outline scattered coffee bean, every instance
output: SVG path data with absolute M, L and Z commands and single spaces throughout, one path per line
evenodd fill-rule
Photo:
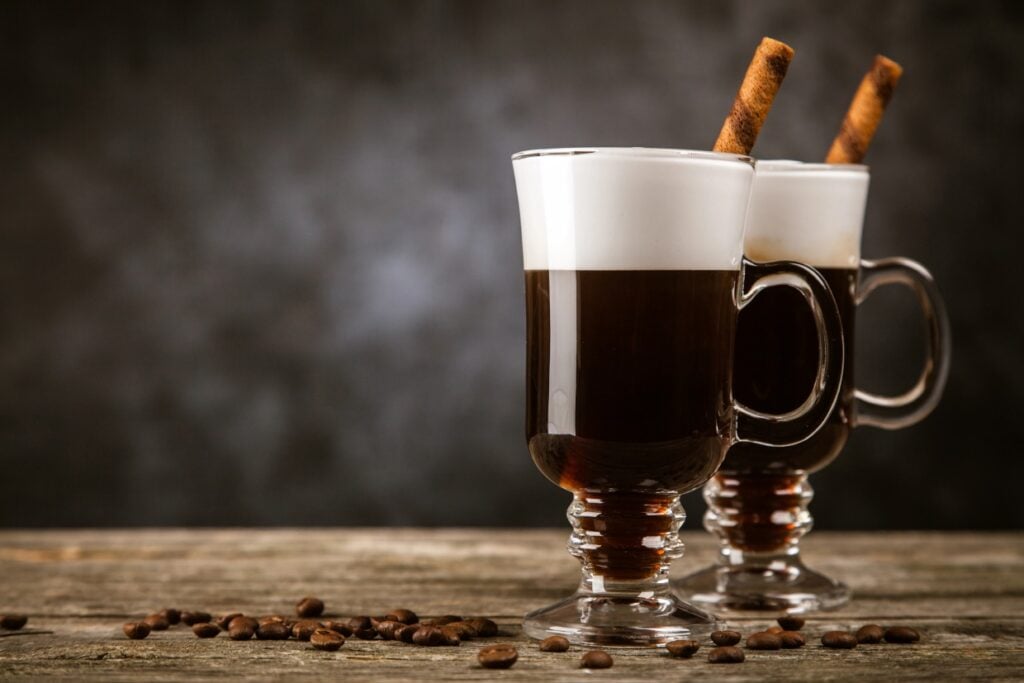
M 219 617 L 214 621 L 221 630 L 228 631 L 232 620 L 243 615 L 242 613 L 238 612 L 225 614 Z
M 0 615 L 0 628 L 8 630 L 20 630 L 27 622 L 29 618 L 25 615 L 15 615 Z
M 785 631 L 798 631 L 802 629 L 805 624 L 805 619 L 797 616 L 788 615 L 778 618 L 777 621 L 778 625 Z
M 166 618 L 159 614 L 153 614 L 146 617 L 144 620 L 150 627 L 151 631 L 161 631 L 169 629 L 169 624 Z
M 740 632 L 728 630 L 719 630 L 711 633 L 710 636 L 711 640 L 718 646 L 732 646 L 737 644 L 741 641 L 742 637 Z
M 186 611 L 181 613 L 180 618 L 181 618 L 181 622 L 189 626 L 192 626 L 198 623 L 205 623 L 210 622 L 212 618 L 209 613 L 198 611 Z
M 322 624 L 325 629 L 332 630 L 346 637 L 351 636 L 353 632 L 347 622 L 333 621 L 326 621 Z
M 887 643 L 901 644 L 907 644 L 916 642 L 920 640 L 920 634 L 914 629 L 907 627 L 898 626 L 889 628 L 885 631 L 884 638 Z
M 256 618 L 244 616 L 238 616 L 231 620 L 228 625 L 229 631 L 233 629 L 244 627 L 247 628 L 254 633 L 261 624 Z
M 881 626 L 875 624 L 863 625 L 856 633 L 857 643 L 864 644 L 876 644 L 882 642 L 885 632 Z
M 396 632 L 396 639 L 406 643 L 413 643 L 413 637 L 420 627 L 417 623 L 416 624 L 408 625 Z
M 485 618 L 478 617 L 465 620 L 477 633 L 477 637 L 486 638 L 497 636 L 499 632 L 497 624 L 493 620 Z
M 778 635 L 783 649 L 792 649 L 802 647 L 804 646 L 806 642 L 802 634 L 796 631 L 784 631 Z
M 569 650 L 570 646 L 570 642 L 565 637 L 554 635 L 556 636 L 550 636 L 541 641 L 539 645 L 539 650 L 543 652 L 565 652 Z
M 440 628 L 432 626 L 420 626 L 412 636 L 412 642 L 417 645 L 424 646 L 438 646 L 446 643 L 447 638 Z
M 299 617 L 305 618 L 318 617 L 323 613 L 325 605 L 323 601 L 313 596 L 307 596 L 298 602 L 296 606 L 296 612 Z
M 606 669 L 613 667 L 613 658 L 607 652 L 599 650 L 593 650 L 584 653 L 580 662 L 580 668 L 593 669 Z
M 754 633 L 747 637 L 746 642 L 746 648 L 753 650 L 779 650 L 782 646 L 781 638 L 778 634 L 765 631 L 765 632 Z
M 462 617 L 454 615 L 445 615 L 429 621 L 427 625 L 438 627 L 441 626 L 456 622 L 463 621 Z
M 297 621 L 293 626 L 291 630 L 292 636 L 298 640 L 303 641 L 308 641 L 313 633 L 322 627 L 318 621 L 305 619 Z
M 228 631 L 229 639 L 239 641 L 249 640 L 254 636 L 256 629 L 250 624 L 248 622 L 240 621 L 236 618 L 232 623 Z
M 445 626 L 444 628 L 450 629 L 459 635 L 460 639 L 464 641 L 478 637 L 478 631 L 469 623 L 465 621 L 461 621 L 457 622 L 453 622 Z
M 741 648 L 732 646 L 723 646 L 714 648 L 708 653 L 708 661 L 713 664 L 742 663 L 745 658 L 745 654 Z
M 365 631 L 373 628 L 371 618 L 367 616 L 356 616 L 350 618 L 347 622 L 349 629 L 354 633 L 358 631 Z
M 123 625 L 123 630 L 126 636 L 131 639 L 143 639 L 147 637 L 151 630 L 149 625 L 144 622 L 128 622 Z
M 517 649 L 512 644 L 498 644 L 484 647 L 479 650 L 478 655 L 478 661 L 484 668 L 493 669 L 508 669 L 517 661 L 518 655 Z
M 286 625 L 287 620 L 283 616 L 279 615 L 269 615 L 258 618 L 258 625 L 261 626 L 267 624 L 276 623 Z
M 166 619 L 169 625 L 177 625 L 181 620 L 181 614 L 179 610 L 172 608 L 166 608 L 158 612 L 158 613 Z
M 309 640 L 311 644 L 315 649 L 329 651 L 336 651 L 341 648 L 345 641 L 344 636 L 334 630 L 326 629 L 317 629 L 311 635 Z
M 276 622 L 267 622 L 259 625 L 255 632 L 256 638 L 260 640 L 285 640 L 289 638 L 290 630 L 284 623 Z
M 353 631 L 353 636 L 359 639 L 364 640 L 373 640 L 377 638 L 378 634 L 376 630 L 372 627 L 367 629 L 362 629 Z
M 855 635 L 847 631 L 828 631 L 821 637 L 821 641 L 824 646 L 829 648 L 844 649 L 852 649 L 856 647 L 858 641 Z
M 387 640 L 393 640 L 397 639 L 397 632 L 407 626 L 397 621 L 385 620 L 378 623 L 376 630 L 382 639 Z
M 666 643 L 666 649 L 671 656 L 678 658 L 690 658 L 700 649 L 700 643 L 695 640 L 677 640 Z
M 385 617 L 386 620 L 395 621 L 408 625 L 418 623 L 420 618 L 412 611 L 407 609 L 399 608 L 390 611 Z
M 459 646 L 461 643 L 461 638 L 456 630 L 447 625 L 445 626 L 439 627 L 445 639 L 444 645 L 451 646 Z
M 212 638 L 217 636 L 222 631 L 216 624 L 208 622 L 201 622 L 193 625 L 192 628 L 194 634 L 200 638 Z
M 764 630 L 765 633 L 774 634 L 778 634 L 784 631 L 782 627 L 777 625 L 773 625 Z

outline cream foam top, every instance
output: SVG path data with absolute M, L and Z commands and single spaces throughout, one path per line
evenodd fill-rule
M 741 262 L 744 219 L 753 175 L 752 160 L 742 156 L 704 152 L 634 148 L 591 148 L 524 152 L 513 156 L 513 161 L 522 227 L 524 265 L 527 270 L 738 270 Z
M 866 166 L 850 165 L 810 164 L 792 161 L 757 161 L 745 233 L 745 255 L 755 261 L 791 260 L 823 268 L 859 268 L 861 236 L 870 175 Z

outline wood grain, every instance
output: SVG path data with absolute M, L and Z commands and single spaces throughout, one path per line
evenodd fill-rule
M 708 665 L 704 650 L 690 661 L 674 661 L 653 650 L 614 648 L 615 668 L 588 674 L 577 669 L 579 647 L 565 654 L 542 654 L 519 633 L 521 614 L 570 593 L 577 578 L 577 563 L 564 552 L 566 530 L 254 530 L 0 531 L 0 611 L 28 613 L 29 627 L 54 633 L 0 638 L 0 678 L 30 676 L 117 679 L 151 678 L 174 679 L 232 676 L 243 678 L 317 677 L 478 680 L 649 680 L 671 678 L 750 680 L 816 680 L 1019 679 L 1024 673 L 1024 534 L 1014 533 L 811 534 L 805 541 L 806 562 L 851 584 L 855 600 L 841 611 L 811 617 L 804 631 L 810 646 L 798 651 L 750 652 L 744 665 Z M 350 640 L 338 653 L 317 652 L 302 642 L 232 642 L 223 637 L 201 641 L 181 627 L 130 642 L 120 632 L 121 623 L 168 606 L 256 614 L 291 613 L 297 600 L 308 593 L 323 597 L 331 614 L 379 614 L 391 607 L 408 606 L 425 616 L 452 613 L 491 616 L 520 648 L 520 661 L 508 672 L 490 672 L 476 666 L 477 642 L 454 648 L 423 649 L 392 642 Z M 870 622 L 907 624 L 921 629 L 924 641 L 914 646 L 862 646 L 850 652 L 831 652 L 818 646 L 817 636 L 826 629 L 855 627 Z M 694 532 L 684 535 L 689 551 L 676 567 L 681 574 L 711 560 L 715 549 L 711 537 Z M 766 626 L 770 619 L 729 619 L 742 632 Z

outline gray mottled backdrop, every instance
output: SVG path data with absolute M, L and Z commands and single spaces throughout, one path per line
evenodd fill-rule
M 269 524 L 559 524 L 568 498 L 534 470 L 523 441 L 523 311 L 518 219 L 509 155 L 520 148 L 573 145 L 635 145 L 707 148 L 712 142 L 757 40 L 768 33 L 797 47 L 796 60 L 755 152 L 764 157 L 822 158 L 860 76 L 877 50 L 902 61 L 907 72 L 869 157 L 874 169 L 864 255 L 906 254 L 930 265 L 946 295 L 955 331 L 955 362 L 945 401 L 927 422 L 899 433 L 860 430 L 837 462 L 814 478 L 818 528 L 1021 527 L 1024 513 L 1014 490 L 1024 482 L 1024 319 L 1020 283 L 1024 22 L 1019 4 L 968 2 L 395 2 L 200 3 L 6 2 L 0 7 L 0 150 L 0 525 Z M 864 384 L 894 389 L 912 380 L 920 360 L 919 326 L 910 296 L 884 295 L 863 312 L 858 354 Z M 690 494 L 686 506 L 699 514 L 699 495 Z

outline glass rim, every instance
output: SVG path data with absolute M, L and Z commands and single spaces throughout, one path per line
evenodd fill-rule
M 631 147 L 568 147 L 564 148 L 543 148 L 520 151 L 510 157 L 513 162 L 535 157 L 596 155 L 626 158 L 684 160 L 697 160 L 731 162 L 737 162 L 754 167 L 755 159 L 748 155 L 698 150 L 663 148 Z
M 807 172 L 829 172 L 833 173 L 848 172 L 869 173 L 870 168 L 867 164 L 851 163 L 804 162 L 799 160 L 783 159 L 757 159 L 755 163 L 755 169 L 760 171 L 777 172 L 790 172 L 794 173 Z

